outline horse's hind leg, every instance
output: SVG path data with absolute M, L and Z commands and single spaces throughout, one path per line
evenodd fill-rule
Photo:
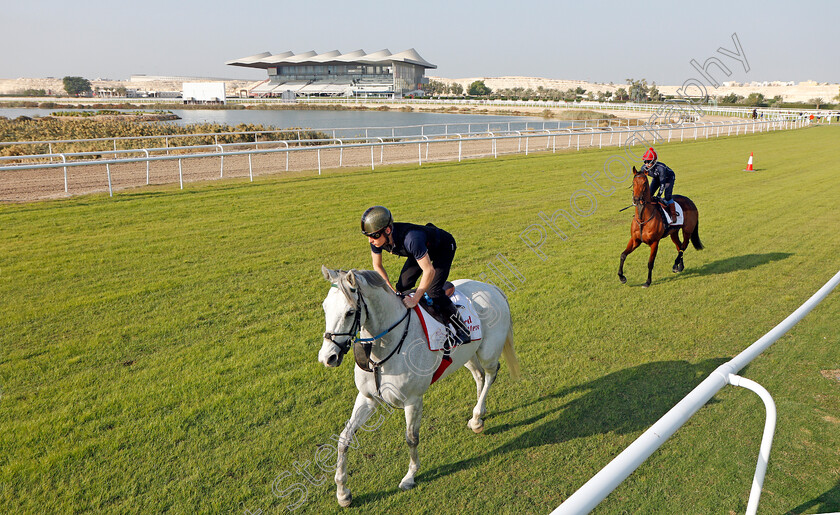
M 477 397 L 480 396 L 483 389 L 485 373 L 479 362 L 477 357 L 473 356 L 465 365 L 472 374 L 474 379 L 476 383 L 477 391 Z
M 476 433 L 482 432 L 484 428 L 484 423 L 483 418 L 486 413 L 486 400 L 488 392 L 496 377 L 500 367 L 498 357 L 491 363 L 485 363 L 481 366 L 484 370 L 483 384 L 478 394 L 478 399 L 473 411 L 473 415 L 468 423 L 468 427 Z
M 419 457 L 417 448 L 419 443 L 419 433 L 422 414 L 422 397 L 414 404 L 408 404 L 405 406 L 406 428 L 406 441 L 409 447 L 410 457 L 410 462 L 407 474 L 404 477 L 398 486 L 403 490 L 407 490 L 413 488 L 416 484 L 414 478 L 419 468 Z
M 683 229 L 684 242 L 680 242 L 679 235 L 678 236 L 679 231 L 676 231 L 671 234 L 671 238 L 676 246 L 678 253 L 673 266 L 672 271 L 676 273 L 683 271 L 684 267 L 683 260 L 683 254 L 688 242 L 688 238 L 685 237 L 685 230 Z

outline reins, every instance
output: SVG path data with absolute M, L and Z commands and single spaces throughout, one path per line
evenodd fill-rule
M 648 223 L 655 217 L 657 210 L 652 200 L 650 203 L 644 201 L 646 200 L 640 195 L 639 197 L 633 196 L 633 205 L 636 206 L 636 214 L 634 220 L 639 223 L 640 228 L 640 232 L 643 228 L 644 224 Z M 644 212 L 645 206 L 649 204 L 653 207 L 650 217 L 644 221 L 641 220 L 641 216 Z M 647 183 L 647 179 L 645 179 L 645 191 L 650 192 L 649 187 Z M 640 204 L 642 208 L 640 213 L 638 208 Z
M 657 209 L 653 209 L 649 218 L 645 221 L 641 221 L 640 213 L 639 212 L 637 204 L 636 215 L 635 219 L 640 226 L 640 231 L 643 227 L 643 226 L 654 218 Z M 646 203 L 640 200 L 639 203 L 642 207 L 641 213 L 643 213 L 645 208 Z
M 411 310 L 407 309 L 401 318 L 384 331 L 370 338 L 361 338 L 358 334 L 362 326 L 361 317 L 361 308 L 356 308 L 353 325 L 347 333 L 324 333 L 324 338 L 338 346 L 342 355 L 347 353 L 352 345 L 354 349 L 354 358 L 356 363 L 362 370 L 374 373 L 376 382 L 377 393 L 379 393 L 381 375 L 380 370 L 381 366 L 401 350 L 409 330 Z M 385 358 L 379 361 L 373 361 L 370 357 L 373 342 L 380 339 L 392 331 L 408 317 L 404 331 L 397 345 Z M 357 293 L 357 304 L 364 308 L 366 319 L 370 318 L 369 311 L 360 290 L 354 288 L 350 288 L 351 293 Z M 338 342 L 333 338 L 337 336 L 349 336 L 344 342 Z M 339 288 L 337 284 L 332 283 L 332 287 Z

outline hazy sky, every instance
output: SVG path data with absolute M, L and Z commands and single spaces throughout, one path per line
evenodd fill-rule
M 679 84 L 700 74 L 689 65 L 691 58 L 703 63 L 711 56 L 719 57 L 732 71 L 729 81 L 778 80 L 840 82 L 840 41 L 837 37 L 840 1 L 826 0 L 704 1 L 700 2 L 632 1 L 512 1 L 490 0 L 465 2 L 432 0 L 399 1 L 333 0 L 290 1 L 142 0 L 123 2 L 49 0 L 3 1 L 0 37 L 0 78 L 83 76 L 87 78 L 127 79 L 131 74 L 225 77 L 257 80 L 266 77 L 266 71 L 227 66 L 223 62 L 261 52 L 350 51 L 361 49 L 371 52 L 386 48 L 395 53 L 412 47 L 438 68 L 426 74 L 447 78 L 525 76 L 623 83 L 626 78 L 646 78 L 659 84 Z M 730 36 L 737 33 L 751 71 L 745 72 L 739 63 L 716 53 L 719 47 L 736 50 Z

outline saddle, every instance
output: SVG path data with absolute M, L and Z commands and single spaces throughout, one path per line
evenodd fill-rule
M 435 306 L 425 294 L 420 302 L 427 313 L 439 322 L 447 326 L 450 322 L 444 315 L 439 312 Z M 455 287 L 451 282 L 447 281 L 443 285 L 444 292 L 449 298 L 455 293 Z M 415 293 L 417 289 L 412 289 L 402 293 L 402 296 L 408 296 Z
M 676 220 L 671 220 L 670 224 L 667 221 L 671 219 L 671 215 L 668 207 L 668 203 L 663 199 L 659 197 L 654 197 L 653 201 L 657 203 L 660 208 L 663 215 L 664 215 L 663 220 L 666 225 L 666 232 L 670 227 L 681 226 L 683 222 L 679 220 L 682 213 L 681 205 L 677 204 L 675 206 L 675 211 L 677 215 Z

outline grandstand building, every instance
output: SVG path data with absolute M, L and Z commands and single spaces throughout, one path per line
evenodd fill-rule
M 273 54 L 267 52 L 226 62 L 227 65 L 267 69 L 268 79 L 249 90 L 249 96 L 260 97 L 273 96 L 287 98 L 318 96 L 374 97 L 397 98 L 419 93 L 428 80 L 424 75 L 426 69 L 433 69 L 437 66 L 425 61 L 413 48 L 393 55 L 387 48 L 370 54 L 360 50 L 344 54 L 336 50 L 321 54 L 312 51 L 298 54 L 288 52 Z

